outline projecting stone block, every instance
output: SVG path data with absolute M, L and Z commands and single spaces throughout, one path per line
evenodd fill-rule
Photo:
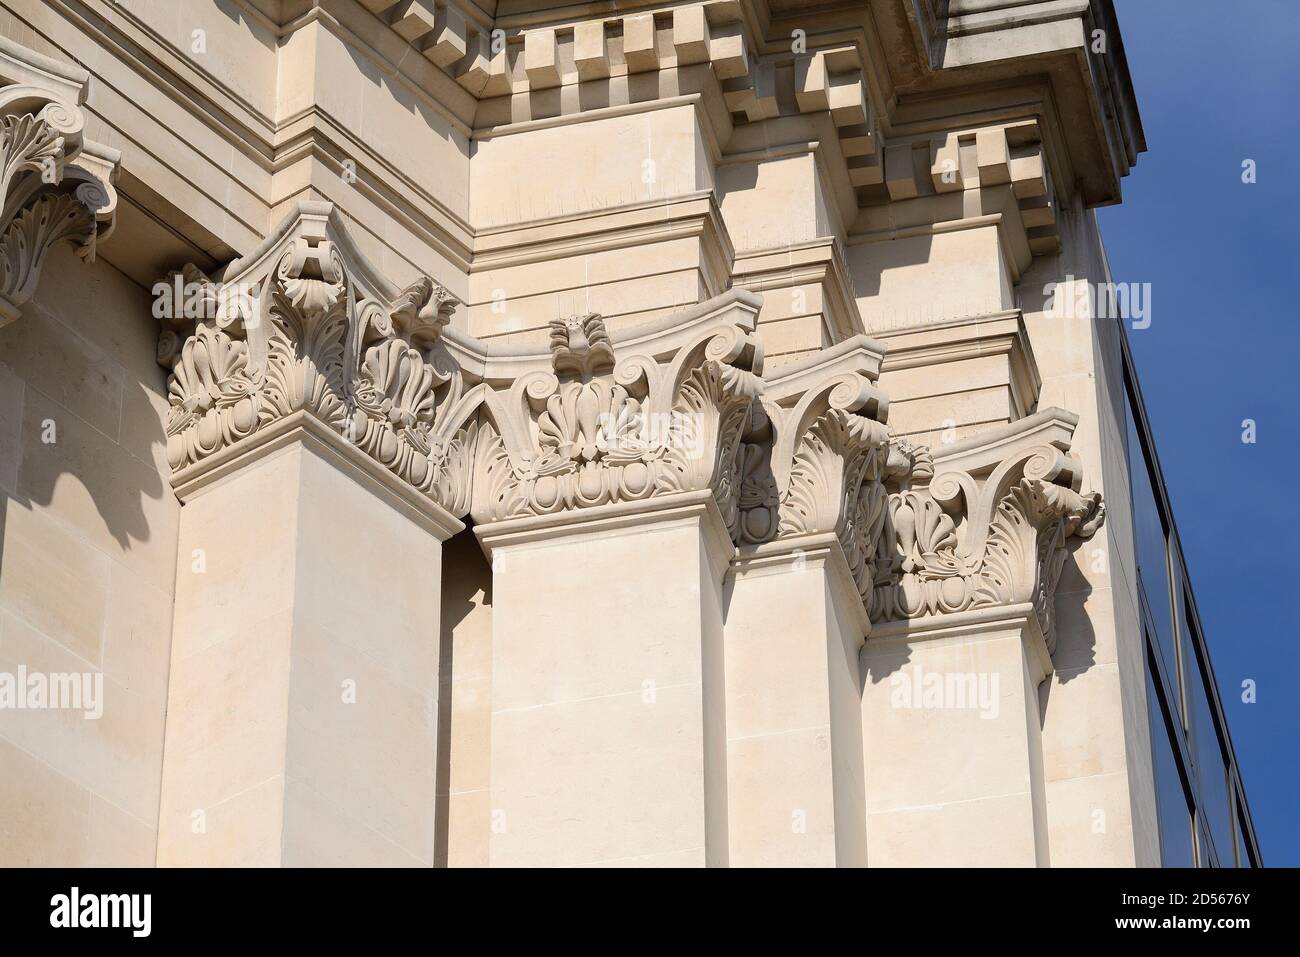
M 473 94 L 478 95 L 482 93 L 488 81 L 491 57 L 491 40 L 489 35 L 481 31 L 473 31 L 467 38 L 467 47 L 466 54 L 457 68 L 456 73 L 457 83 Z
M 525 36 L 524 64 L 530 88 L 535 90 L 557 87 L 561 81 L 556 45 L 556 38 L 553 30 L 544 29 L 528 32 Z
M 827 92 L 828 78 L 825 58 L 820 52 L 795 58 L 795 95 L 801 112 L 808 113 L 830 110 Z
M 445 4 L 437 10 L 435 26 L 431 37 L 425 39 L 425 45 L 422 51 L 423 55 L 438 66 L 444 68 L 450 66 L 463 58 L 467 51 L 467 26 L 464 16 L 458 8 Z
M 860 74 L 837 74 L 829 76 L 828 98 L 833 120 L 836 126 L 847 126 L 865 123 L 868 118 L 868 107 L 865 92 Z
M 949 134 L 942 140 L 936 140 L 931 142 L 931 180 L 935 191 L 940 193 L 960 191 L 963 187 L 960 163 L 960 144 L 956 134 Z
M 575 65 L 581 82 L 609 77 L 609 63 L 606 47 L 604 22 L 599 21 L 585 21 L 575 26 L 574 49 Z
M 912 198 L 918 195 L 914 171 L 911 145 L 905 143 L 886 147 L 885 154 L 885 182 L 891 198 L 895 200 Z
M 1028 156 L 1010 159 L 1008 166 L 1010 176 L 1017 199 L 1026 199 L 1045 195 L 1047 191 L 1047 180 L 1042 153 Z
M 1000 129 L 978 131 L 976 135 L 977 162 L 981 186 L 1002 185 L 1010 182 L 1009 158 L 1005 131 Z
M 866 156 L 875 154 L 877 149 L 876 136 L 875 132 L 867 123 L 839 127 L 839 140 L 841 149 L 846 157 Z
M 710 53 L 715 72 L 719 79 L 729 79 L 744 76 L 749 72 L 749 63 L 748 54 L 740 23 L 729 23 L 716 28 L 710 42 Z
M 848 171 L 851 184 L 856 187 L 878 185 L 884 182 L 884 172 L 879 157 L 874 155 L 851 157 L 848 163 Z
M 677 7 L 673 12 L 673 43 L 679 66 L 708 62 L 710 54 L 710 32 L 703 6 Z
M 629 73 L 649 72 L 659 68 L 659 60 L 656 44 L 656 33 L 654 15 L 647 13 L 623 17 L 623 52 Z
M 387 14 L 390 24 L 395 31 L 409 42 L 433 31 L 436 24 L 436 18 L 432 0 L 402 0 L 389 10 Z

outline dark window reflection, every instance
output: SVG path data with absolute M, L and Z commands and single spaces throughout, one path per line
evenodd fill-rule
M 1126 422 L 1135 545 L 1140 585 L 1145 595 L 1156 633 L 1156 642 L 1160 651 L 1164 673 L 1174 689 L 1178 687 L 1178 670 L 1171 607 L 1165 531 L 1131 408 L 1126 402 Z
M 1194 655 L 1187 659 L 1185 670 L 1188 706 L 1192 734 L 1194 771 L 1198 804 L 1219 860 L 1229 864 L 1233 861 L 1233 812 L 1229 794 L 1228 771 L 1208 695 L 1205 676 Z
M 1166 719 L 1162 699 L 1153 680 L 1152 671 L 1147 668 L 1147 697 L 1151 735 L 1162 865 L 1166 867 L 1193 867 L 1196 863 L 1193 845 L 1192 817 L 1174 744 L 1170 737 L 1172 726 Z

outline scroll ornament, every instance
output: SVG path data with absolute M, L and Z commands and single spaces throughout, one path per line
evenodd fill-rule
M 21 308 L 34 295 L 46 254 L 57 242 L 69 241 L 84 260 L 93 260 L 97 239 L 111 230 L 114 201 L 108 175 L 98 178 L 85 169 L 73 169 L 71 165 L 82 151 L 85 117 L 77 105 L 35 86 L 16 84 L 0 89 L 0 325 L 19 316 Z
M 168 370 L 167 456 L 173 470 L 181 470 L 297 411 L 308 413 L 418 490 L 449 498 L 466 497 L 446 459 L 449 451 L 432 441 L 440 414 L 454 406 L 463 391 L 462 374 L 438 338 L 456 303 L 445 289 L 424 277 L 390 300 L 361 288 L 331 242 L 295 237 L 264 276 L 254 276 L 226 286 L 211 281 L 192 265 L 170 278 L 166 288 L 187 291 L 171 298 L 161 309 L 166 326 L 159 339 L 158 360 Z
M 742 449 L 741 519 L 738 543 L 754 544 L 818 533 L 833 533 L 840 543 L 863 600 L 869 602 L 873 593 L 876 541 L 884 521 L 887 494 L 883 484 L 889 449 L 889 430 L 882 420 L 885 401 L 866 376 L 854 372 L 833 377 L 805 393 L 787 409 L 769 400 L 757 407 Z
M 739 519 L 740 439 L 761 386 L 762 351 L 757 339 L 736 325 L 715 326 L 668 356 L 629 354 L 616 359 L 613 344 L 601 316 L 592 314 L 551 321 L 551 368 L 526 372 L 500 393 L 481 385 L 471 411 L 479 415 L 472 514 L 479 522 L 557 513 L 569 509 L 642 500 L 672 492 L 712 490 L 727 525 L 733 532 Z
M 897 442 L 893 448 L 897 489 L 890 494 L 876 561 L 877 574 L 871 610 L 874 621 L 922 617 L 997 605 L 1032 603 L 1050 653 L 1055 648 L 1054 595 L 1071 539 L 1089 539 L 1104 521 L 1105 511 L 1099 492 L 1080 493 L 1080 462 L 1051 445 L 1034 446 L 1003 461 L 982 481 L 967 472 L 953 471 L 932 475 L 933 462 L 928 450 Z

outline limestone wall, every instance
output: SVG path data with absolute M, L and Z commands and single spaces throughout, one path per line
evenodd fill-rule
M 151 865 L 154 861 L 168 677 L 179 504 L 171 490 L 161 415 L 166 406 L 165 377 L 150 355 L 156 337 L 149 294 L 105 262 L 85 267 L 69 249 L 59 248 L 22 319 L 0 329 L 0 464 L 0 489 L 4 492 L 3 547 L 0 551 L 0 671 L 103 673 L 102 717 L 90 720 L 77 711 L 0 710 L 4 774 L 0 776 L 0 845 L 7 865 Z

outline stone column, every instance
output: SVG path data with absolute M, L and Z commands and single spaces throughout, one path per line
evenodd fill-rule
M 437 422 L 464 392 L 461 373 L 439 338 L 454 303 L 439 286 L 424 278 L 399 293 L 358 255 L 330 206 L 306 203 L 259 249 L 210 280 L 191 266 L 161 285 L 158 306 L 165 323 L 158 358 L 170 370 L 167 454 L 182 507 L 157 862 L 164 865 L 433 865 L 436 855 L 441 543 L 465 526 L 452 514 L 468 478 L 456 450 L 437 441 Z
M 723 709 L 722 585 L 733 546 L 710 490 L 494 523 L 477 530 L 494 568 L 491 769 L 493 822 L 489 853 L 492 866 L 590 865 L 679 866 L 722 865 L 727 861 L 726 733 Z
M 316 419 L 299 412 L 259 432 L 177 490 L 183 500 L 158 851 L 159 865 L 264 866 L 430 866 L 434 859 L 441 543 L 463 525 L 430 499 L 411 491 L 378 464 Z
M 840 544 L 832 534 L 786 539 L 750 550 L 735 560 L 726 626 L 726 652 L 730 854 L 731 866 L 865 866 L 867 862 L 860 693 L 859 654 L 868 623 Z
M 518 375 L 505 392 L 484 392 L 476 449 L 473 514 L 479 539 L 492 558 L 494 592 L 491 755 L 492 825 L 490 856 L 492 865 L 723 865 L 727 863 L 726 743 L 722 649 L 724 579 L 738 522 L 739 442 L 761 384 L 762 353 L 752 333 L 757 305 L 752 296 L 738 292 L 616 342 L 595 315 L 552 322 L 550 367 Z
M 1099 494 L 1080 492 L 1081 464 L 1066 453 L 1075 419 L 1060 410 L 1050 409 L 946 448 L 937 456 L 903 442 L 894 443 L 889 481 L 898 483 L 889 496 L 870 607 L 874 625 L 863 652 L 862 728 L 865 752 L 867 824 L 872 866 L 1045 866 L 1049 864 L 1039 687 L 1051 672 L 1055 637 L 1054 591 L 1071 539 L 1090 537 L 1105 517 Z
M 859 336 L 815 356 L 787 364 L 765 382 L 763 410 L 742 447 L 740 553 L 733 563 L 726 627 L 730 861 L 733 866 L 863 866 L 867 863 L 859 654 L 870 624 L 863 598 L 872 587 L 872 564 L 886 500 L 882 480 L 888 453 L 887 404 L 872 384 L 879 372 L 880 348 Z
M 863 736 L 866 758 L 867 820 L 872 866 L 1045 866 L 1049 864 L 1038 689 L 1052 667 L 1031 606 L 1025 605 L 877 625 L 863 652 Z

